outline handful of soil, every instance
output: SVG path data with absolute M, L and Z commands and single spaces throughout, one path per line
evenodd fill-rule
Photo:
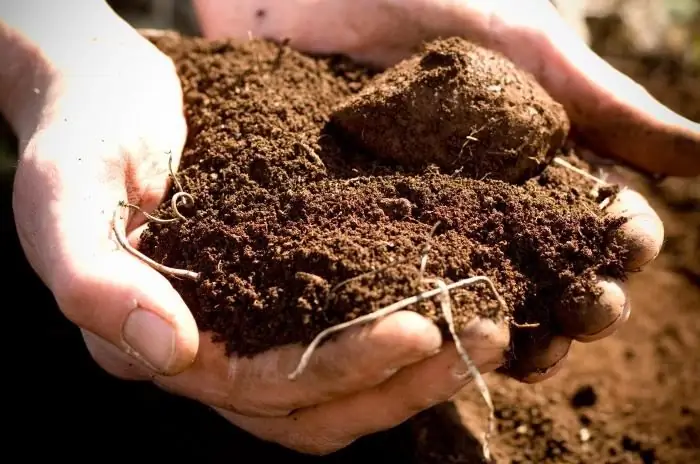
M 161 264 L 198 273 L 197 281 L 171 279 L 191 309 L 202 331 L 211 331 L 231 355 L 250 356 L 279 345 L 311 342 L 320 331 L 425 291 L 421 277 L 437 278 L 449 283 L 477 276 L 488 277 L 502 299 L 484 282 L 451 292 L 455 327 L 459 329 L 475 315 L 557 328 L 554 308 L 576 304 L 576 289 L 591 289 L 594 274 L 623 278 L 622 250 L 615 233 L 621 222 L 604 218 L 591 191 L 595 183 L 549 161 L 556 155 L 579 167 L 586 168 L 571 151 L 561 149 L 569 126 L 564 112 L 529 76 L 498 56 L 456 38 L 433 43 L 425 51 L 378 76 L 342 57 L 311 57 L 263 40 L 242 43 L 162 36 L 153 42 L 174 59 L 183 84 L 189 135 L 178 176 L 184 190 L 193 196 L 195 205 L 180 209 L 188 218 L 168 225 L 152 223 L 142 240 L 140 251 Z M 410 307 L 446 327 L 438 302 L 426 299 Z M 168 201 L 161 207 L 160 216 L 172 215 Z

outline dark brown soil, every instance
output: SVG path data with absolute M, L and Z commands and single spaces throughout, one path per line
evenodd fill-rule
M 590 345 L 573 345 L 567 365 L 557 376 L 539 385 L 523 385 L 494 374 L 486 377 L 498 406 L 498 433 L 491 444 L 498 463 L 653 463 L 687 464 L 700 462 L 700 330 L 700 290 L 697 267 L 700 262 L 700 208 L 696 194 L 700 179 L 668 179 L 658 184 L 623 171 L 632 186 L 644 193 L 665 223 L 667 242 L 658 259 L 645 271 L 629 278 L 633 314 L 624 328 L 614 336 Z M 7 357 L 14 374 L 8 383 L 13 401 L 21 402 L 22 408 L 9 408 L 6 420 L 11 425 L 13 436 L 27 440 L 7 440 L 6 454 L 16 446 L 16 453 L 43 459 L 47 447 L 55 458 L 74 459 L 81 441 L 96 449 L 108 449 L 114 460 L 133 460 L 134 454 L 155 461 L 192 460 L 201 463 L 262 462 L 347 464 L 396 462 L 416 464 L 479 463 L 480 444 L 469 431 L 481 436 L 485 423 L 485 408 L 472 385 L 452 403 L 431 409 L 395 429 L 367 437 L 339 452 L 320 458 L 298 454 L 261 441 L 231 426 L 207 407 L 164 392 L 147 382 L 125 382 L 107 375 L 90 359 L 79 332 L 59 311 L 50 292 L 41 283 L 24 257 L 12 219 L 11 182 L 0 181 L 0 236 L 6 239 L 3 257 L 11 271 L 6 279 L 7 288 L 22 288 L 23 306 L 6 311 L 7 336 L 19 355 Z M 630 47 L 621 43 L 612 57 L 609 47 L 597 46 L 604 56 L 644 85 L 665 102 L 697 122 L 700 118 L 700 71 L 682 66 L 672 57 L 630 57 Z M 591 433 L 589 441 L 580 440 L 583 426 Z M 148 437 L 149 447 L 139 442 L 139 437 Z M 131 439 L 123 440 L 125 425 Z M 81 417 L 80 421 L 66 421 L 67 417 Z M 20 445 L 33 440 L 38 446 Z
M 700 373 L 700 217 L 699 178 L 682 179 L 672 178 L 656 182 L 618 167 L 615 171 L 632 187 L 644 194 L 665 223 L 666 243 L 658 259 L 641 273 L 630 277 L 629 286 L 633 313 L 627 324 L 614 336 L 589 345 L 574 344 L 566 365 L 555 377 L 539 385 L 523 385 L 501 376 L 486 376 L 497 407 L 498 429 L 492 448 L 498 463 L 657 463 L 680 464 L 700 462 Z M 475 433 L 482 431 L 484 410 L 477 392 L 469 387 L 452 403 L 422 414 L 412 422 L 418 448 L 417 463 L 481 463 L 475 440 L 460 425 Z M 700 120 L 700 71 L 668 56 L 612 56 L 603 54 L 609 61 L 638 81 L 670 107 L 696 121 Z M 603 53 L 612 48 L 598 43 L 597 48 Z M 629 53 L 629 49 L 615 41 L 616 48 Z
M 477 315 L 495 318 L 514 317 L 517 322 L 540 323 L 544 331 L 557 330 L 556 310 L 576 303 L 581 291 L 590 291 L 594 273 L 621 278 L 623 253 L 614 233 L 620 222 L 602 218 L 588 180 L 555 166 L 522 185 L 443 172 L 432 165 L 420 169 L 383 163 L 339 137 L 327 124 L 335 108 L 368 82 L 368 73 L 337 58 L 310 58 L 268 42 L 241 44 L 164 37 L 156 44 L 174 58 L 183 82 L 190 133 L 179 176 L 187 191 L 195 196 L 196 205 L 189 220 L 171 226 L 153 225 L 143 239 L 142 251 L 161 263 L 202 273 L 199 283 L 172 280 L 191 308 L 202 330 L 214 332 L 232 354 L 251 355 L 281 344 L 308 342 L 323 329 L 424 291 L 418 276 L 419 254 L 435 224 L 440 224 L 433 237 L 426 273 L 452 282 L 481 274 L 490 277 L 509 306 L 504 311 L 484 284 L 454 293 L 457 326 Z M 390 268 L 350 282 L 329 296 L 331 288 L 342 281 L 391 264 Z M 441 323 L 435 304 L 426 300 L 415 309 Z
M 334 121 L 378 157 L 391 159 L 405 166 L 425 167 L 432 162 L 450 173 L 458 170 L 463 174 L 476 179 L 488 178 L 511 182 L 521 182 L 541 173 L 565 142 L 569 129 L 568 117 L 562 106 L 551 98 L 533 77 L 496 53 L 457 37 L 427 45 L 427 52 L 406 60 L 386 72 L 356 95 L 344 102 L 333 116 Z

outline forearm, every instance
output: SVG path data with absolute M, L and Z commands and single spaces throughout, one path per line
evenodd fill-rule
M 59 89 L 63 76 L 91 72 L 112 58 L 101 53 L 101 42 L 118 40 L 127 35 L 128 26 L 102 0 L 71 0 L 59 2 L 54 0 L 0 0 L 0 111 L 20 137 L 25 133 L 35 130 L 42 112 L 47 110 L 46 102 L 51 99 L 51 93 Z
M 16 133 L 23 132 L 33 115 L 38 112 L 44 97 L 43 93 L 48 89 L 51 73 L 48 61 L 42 54 L 38 45 L 22 32 L 18 27 L 17 22 L 7 15 L 7 2 L 1 2 L 0 13 L 0 113 L 10 124 Z

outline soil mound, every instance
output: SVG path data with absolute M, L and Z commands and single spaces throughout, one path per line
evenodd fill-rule
M 452 282 L 479 275 L 490 277 L 509 308 L 502 308 L 486 284 L 467 287 L 452 294 L 457 328 L 475 314 L 554 327 L 553 309 L 560 305 L 576 305 L 578 291 L 590 288 L 594 274 L 623 278 L 622 251 L 615 233 L 621 222 L 602 218 L 590 181 L 556 165 L 549 166 L 539 175 L 519 184 L 444 171 L 440 162 L 464 142 L 463 131 L 446 146 L 435 139 L 425 166 L 405 162 L 399 145 L 387 161 L 349 140 L 330 119 L 346 111 L 367 117 L 366 127 L 376 125 L 392 140 L 402 137 L 423 111 L 435 110 L 429 97 L 415 100 L 429 107 L 408 113 L 406 123 L 391 127 L 373 115 L 383 91 L 389 92 L 392 73 L 416 80 L 409 71 L 420 63 L 437 62 L 428 74 L 460 72 L 480 53 L 469 47 L 457 52 L 455 41 L 437 42 L 421 55 L 378 77 L 338 57 L 309 57 L 269 42 L 209 42 L 201 39 L 165 37 L 154 42 L 174 59 L 182 80 L 190 133 L 178 176 L 185 190 L 194 196 L 196 206 L 185 211 L 189 220 L 167 225 L 152 224 L 141 243 L 141 251 L 162 264 L 198 272 L 202 278 L 196 283 L 173 279 L 203 330 L 214 332 L 230 354 L 253 355 L 276 345 L 311 341 L 321 330 L 424 291 L 419 278 L 420 251 L 429 238 L 431 247 L 424 275 Z M 526 153 L 540 169 L 566 128 L 557 106 L 517 72 L 509 85 L 503 78 L 501 96 L 488 104 L 484 118 L 494 118 L 497 113 L 512 115 L 504 125 L 488 126 L 488 135 L 461 168 L 474 176 L 488 165 L 485 151 L 497 146 L 515 156 L 505 157 L 503 173 L 523 172 L 522 153 Z M 467 84 L 458 80 L 447 86 L 459 96 L 450 104 L 481 96 L 485 90 L 479 69 L 476 90 L 456 91 Z M 442 323 L 436 303 L 426 299 L 414 309 Z M 463 115 L 452 120 L 477 124 L 478 111 L 460 106 Z M 526 120 L 527 106 L 543 100 L 537 118 Z M 529 141 L 523 152 L 514 152 L 514 139 Z M 571 152 L 558 152 L 571 163 L 582 165 Z M 490 73 L 506 66 L 494 62 L 483 67 Z M 368 94 L 374 103 L 370 109 L 361 104 Z M 171 214 L 166 201 L 160 215 Z M 393 95 L 401 96 L 405 89 L 399 85 Z M 357 278 L 332 291 L 340 282 Z M 406 105 L 408 93 L 397 100 Z
M 550 97 L 534 78 L 497 53 L 458 38 L 430 43 L 424 52 L 388 70 L 344 103 L 333 116 L 333 120 L 378 157 L 392 159 L 404 166 L 424 167 L 433 162 L 448 172 L 458 170 L 464 175 L 479 179 L 486 178 L 514 182 L 527 180 L 543 170 L 563 145 L 569 130 L 568 116 L 562 106 Z

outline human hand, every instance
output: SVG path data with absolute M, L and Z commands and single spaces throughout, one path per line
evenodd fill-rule
M 257 435 L 305 452 L 324 453 L 343 447 L 357 437 L 398 424 L 420 410 L 447 399 L 470 380 L 454 373 L 462 371 L 462 362 L 451 347 L 432 357 L 443 343 L 433 325 L 411 312 L 397 313 L 375 325 L 352 331 L 317 352 L 307 373 L 293 384 L 286 379 L 301 355 L 302 347 L 289 347 L 267 353 L 253 359 L 225 359 L 221 349 L 206 337 L 200 337 L 182 300 L 159 275 L 115 246 L 108 238 L 112 207 L 125 198 L 149 211 L 162 199 L 167 177 L 167 152 L 174 154 L 176 163 L 184 139 L 179 90 L 170 85 L 178 80 L 170 68 L 153 65 L 164 58 L 156 58 L 151 47 L 132 42 L 121 51 L 144 50 L 140 60 L 131 61 L 113 50 L 89 53 L 94 66 L 121 71 L 103 75 L 102 85 L 86 77 L 91 72 L 72 73 L 53 82 L 41 112 L 40 130 L 28 129 L 15 194 L 18 228 L 29 259 L 53 292 L 65 314 L 83 328 L 87 345 L 100 365 L 120 378 L 151 379 L 163 388 L 210 404 L 231 421 Z M 484 373 L 501 365 L 509 340 L 507 327 L 486 321 L 475 321 L 461 339 L 480 370 Z M 171 324 L 176 333 L 159 346 L 155 329 L 137 326 L 145 345 L 128 351 L 141 354 L 143 364 L 124 355 L 121 329 L 137 303 Z M 136 243 L 142 218 L 136 214 L 124 225 L 132 243 Z M 559 342 L 528 358 L 540 361 L 567 344 Z M 626 311 L 604 309 L 594 322 L 614 315 L 619 322 Z M 85 95 L 94 96 L 94 104 L 106 106 L 93 112 L 86 105 Z M 149 84 L 136 77 L 153 76 Z M 111 67 L 99 61 L 110 56 Z M 158 358 L 170 360 L 159 366 Z
M 22 13 L 15 9 L 14 23 L 22 26 L 30 48 L 40 47 L 42 56 L 32 69 L 43 76 L 34 84 L 17 87 L 21 102 L 35 102 L 32 112 L 16 107 L 8 113 L 22 144 L 13 200 L 18 234 L 29 262 L 52 292 L 62 312 L 81 328 L 87 347 L 99 366 L 121 379 L 150 380 L 164 389 L 209 404 L 233 423 L 261 437 L 301 451 L 323 454 L 340 448 L 361 436 L 396 425 L 418 412 L 452 396 L 468 382 L 462 362 L 451 343 L 445 349 L 438 327 L 412 311 L 399 312 L 371 325 L 348 331 L 316 352 L 303 375 L 293 382 L 288 379 L 305 348 L 291 345 L 249 359 L 227 358 L 221 346 L 199 331 L 182 299 L 163 276 L 119 246 L 112 233 L 112 215 L 120 201 L 127 201 L 151 212 L 161 202 L 167 187 L 169 156 L 176 166 L 186 137 L 180 83 L 170 60 L 119 19 L 88 2 L 79 11 L 61 5 L 44 16 L 34 16 L 30 5 Z M 474 319 L 460 338 L 478 368 L 484 373 L 501 365 L 509 342 L 508 325 Z M 135 247 L 144 224 L 144 216 L 136 213 L 117 220 L 115 226 Z M 89 35 L 62 31 L 57 25 L 73 23 L 95 25 Z

